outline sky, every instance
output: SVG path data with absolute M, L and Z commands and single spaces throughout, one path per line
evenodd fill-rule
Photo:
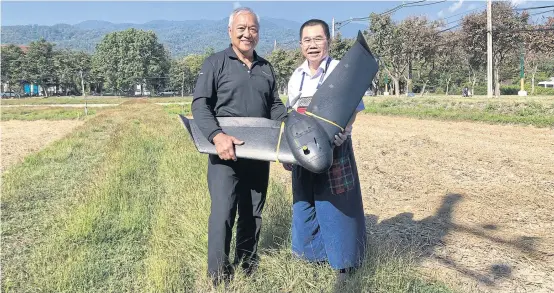
M 11 1 L 2 0 L 1 5 L 1 26 L 30 24 L 49 25 L 60 23 L 74 24 L 87 20 L 102 20 L 117 23 L 143 23 L 153 20 L 196 20 L 200 19 L 215 20 L 226 19 L 234 7 L 245 6 L 250 7 L 262 18 L 267 17 L 291 20 L 299 22 L 303 22 L 311 18 L 320 18 L 330 23 L 333 17 L 338 21 L 359 17 L 366 17 L 372 12 L 380 13 L 399 5 L 402 1 L 255 1 L 174 1 L 170 2 L 126 1 L 115 2 L 108 1 Z M 440 2 L 435 4 L 417 7 L 403 8 L 394 13 L 393 18 L 401 19 L 409 15 L 426 15 L 431 19 L 444 18 L 456 15 L 448 20 L 459 18 L 472 9 L 484 9 L 487 1 L 447 0 L 428 0 L 424 3 Z M 554 5 L 554 1 L 505 0 L 516 4 L 519 8 L 549 5 Z M 540 16 L 554 16 L 554 11 L 551 12 Z M 417 0 L 403 1 L 409 3 Z

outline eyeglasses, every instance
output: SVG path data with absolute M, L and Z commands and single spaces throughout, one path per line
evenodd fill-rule
M 322 44 L 328 39 L 324 38 L 317 37 L 312 39 L 310 38 L 306 38 L 300 41 L 303 46 L 309 46 L 312 42 L 312 41 L 318 46 L 322 45 Z

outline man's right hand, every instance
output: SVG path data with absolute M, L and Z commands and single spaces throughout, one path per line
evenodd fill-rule
M 235 153 L 235 149 L 234 145 L 241 145 L 245 143 L 232 136 L 222 133 L 218 133 L 213 139 L 219 158 L 223 160 L 231 160 L 236 161 L 237 159 Z

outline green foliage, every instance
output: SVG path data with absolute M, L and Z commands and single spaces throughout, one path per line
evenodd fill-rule
M 1 76 L 0 78 L 2 83 L 6 83 L 11 90 L 11 86 L 17 85 L 17 82 L 22 79 L 23 74 L 23 70 L 24 54 L 20 47 L 10 44 L 10 45 L 1 47 Z
M 283 49 L 277 49 L 272 52 L 267 58 L 270 63 L 272 64 L 278 87 L 280 92 L 284 92 L 287 87 L 289 79 L 293 72 L 299 65 L 302 61 L 302 59 L 300 51 L 286 51 Z
M 365 112 L 388 115 L 396 115 L 414 117 L 425 119 L 434 119 L 464 121 L 481 121 L 491 123 L 533 125 L 539 127 L 554 127 L 554 99 L 547 99 L 543 101 L 526 99 L 522 102 L 510 100 L 497 100 L 493 101 L 471 98 L 473 99 L 433 98 L 424 99 L 414 98 L 387 98 L 385 99 L 369 99 L 365 102 L 366 108 Z
M 500 89 L 500 94 L 503 95 L 517 95 L 520 90 L 520 86 L 512 85 L 508 85 L 510 86 L 501 86 Z
M 54 56 L 55 54 L 53 50 L 54 45 L 42 39 L 40 41 L 36 41 L 31 43 L 24 59 L 23 66 L 23 79 L 37 84 L 43 87 L 43 90 L 49 85 L 55 84 L 55 76 L 53 73 L 55 69 L 54 60 Z M 44 95 L 48 95 L 47 90 Z
M 210 47 L 217 51 L 224 49 L 229 45 L 229 39 L 227 31 L 228 18 L 218 20 L 161 21 L 152 21 L 142 24 L 116 24 L 99 21 L 87 21 L 75 25 L 57 24 L 52 26 L 32 25 L 2 26 L 1 38 L 3 44 L 26 44 L 41 38 L 53 43 L 59 48 L 65 48 L 82 51 L 93 54 L 97 46 L 107 34 L 132 28 L 139 30 L 155 32 L 159 39 L 175 58 L 180 58 L 192 54 L 202 54 Z M 292 28 L 278 20 L 263 17 L 261 21 L 260 41 L 256 50 L 263 56 L 268 55 L 273 48 L 274 41 L 283 44 L 297 44 L 299 23 L 293 23 Z M 287 49 L 295 48 L 295 45 L 287 45 Z
M 338 33 L 334 40 L 331 41 L 330 46 L 330 55 L 332 58 L 340 60 L 353 45 L 354 43 L 354 39 L 346 39 L 344 38 L 339 34 Z
M 158 90 L 164 87 L 167 82 L 167 75 L 170 66 L 169 59 L 169 54 L 159 42 L 155 33 L 133 29 L 129 29 L 124 31 L 109 33 L 97 46 L 96 51 L 93 57 L 93 70 L 105 83 L 106 88 L 113 91 L 126 93 L 134 91 L 134 86 L 138 84 L 144 84 L 146 88 L 152 91 Z
M 538 86 L 535 86 L 535 95 L 546 95 L 553 96 L 554 98 L 554 88 L 546 88 Z M 528 90 L 527 90 L 528 92 L 530 91 Z

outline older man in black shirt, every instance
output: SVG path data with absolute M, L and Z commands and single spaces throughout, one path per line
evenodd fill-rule
M 262 219 L 261 215 L 266 196 L 269 177 L 269 162 L 242 159 L 238 160 L 235 155 L 235 146 L 245 143 L 238 138 L 225 134 L 218 125 L 215 117 L 262 117 L 281 121 L 286 115 L 286 109 L 279 97 L 274 71 L 270 63 L 257 55 L 254 49 L 258 42 L 259 21 L 257 15 L 249 8 L 238 8 L 229 17 L 229 36 L 232 44 L 226 49 L 216 53 L 206 59 L 199 74 L 194 93 L 192 105 L 192 114 L 198 126 L 206 138 L 215 145 L 218 155 L 210 155 L 208 166 L 208 185 L 211 198 L 211 208 L 208 231 L 208 272 L 216 284 L 232 275 L 233 267 L 229 261 L 230 245 L 237 208 L 239 216 L 237 224 L 236 248 L 234 264 L 242 263 L 242 267 L 248 275 L 257 264 L 257 248 Z

